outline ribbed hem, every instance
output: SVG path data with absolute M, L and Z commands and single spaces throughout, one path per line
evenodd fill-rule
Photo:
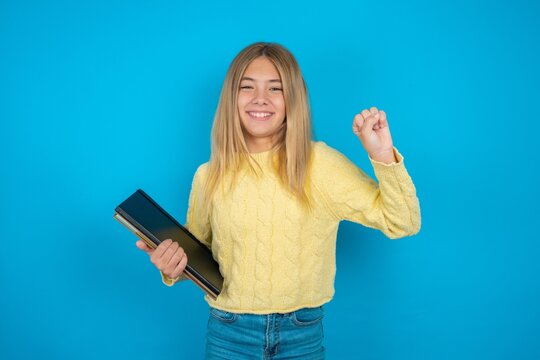
M 269 156 L 273 151 L 274 150 L 268 150 L 266 151 L 254 153 L 250 153 L 251 156 L 257 160 L 263 160 L 268 158 Z
M 369 157 L 371 163 L 373 167 L 377 179 L 382 180 L 390 179 L 407 180 L 409 179 L 409 175 L 405 167 L 404 162 L 404 158 L 397 148 L 393 146 L 394 153 L 396 157 L 397 161 L 389 164 L 377 161 Z
M 310 308 L 322 306 L 332 300 L 333 296 L 323 298 L 319 301 L 311 302 L 300 304 L 286 308 L 279 308 L 255 309 L 243 308 L 243 309 L 223 307 L 216 304 L 217 302 L 212 299 L 207 295 L 205 294 L 204 298 L 209 306 L 217 309 L 234 313 L 243 314 L 248 314 L 263 315 L 277 313 L 288 313 L 304 308 Z
M 184 276 L 184 274 L 181 275 L 175 278 L 170 278 L 162 272 L 160 270 L 161 278 L 162 276 L 162 281 L 165 285 L 169 286 L 173 286 L 176 283 L 180 281 L 187 280 L 188 278 Z

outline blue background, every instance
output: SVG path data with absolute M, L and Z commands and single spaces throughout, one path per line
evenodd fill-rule
M 391 242 L 378 231 L 343 222 L 338 235 L 336 295 L 326 306 L 325 339 L 329 359 L 540 359 L 539 207 L 537 137 L 540 115 L 539 5 L 530 1 L 338 1 L 315 3 L 309 1 L 235 2 L 125 1 L 0 1 L 0 213 L 2 245 L 0 253 L 0 359 L 197 359 L 203 356 L 208 304 L 192 282 L 169 288 L 162 284 L 157 270 L 135 246 L 136 238 L 112 218 L 114 207 L 137 188 L 143 188 L 183 223 L 192 176 L 198 165 L 208 160 L 211 123 L 226 69 L 238 51 L 255 40 L 282 42 L 297 57 L 309 87 L 316 137 L 343 152 L 370 175 L 374 175 L 365 151 L 350 129 L 353 115 L 373 105 L 387 112 L 393 138 L 416 185 L 422 211 L 423 226 L 419 235 Z

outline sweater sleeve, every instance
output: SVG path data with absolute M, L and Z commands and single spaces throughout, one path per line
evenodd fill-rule
M 415 187 L 404 165 L 404 158 L 394 146 L 394 152 L 397 159 L 397 163 L 386 164 L 370 159 L 378 183 L 338 151 L 319 141 L 316 155 L 318 159 L 315 165 L 320 190 L 326 199 L 326 203 L 332 213 L 340 220 L 347 220 L 361 224 L 368 227 L 381 230 L 388 238 L 395 239 L 416 234 L 420 231 L 421 223 L 420 209 Z
M 210 221 L 208 216 L 204 214 L 203 197 L 204 193 L 204 184 L 206 173 L 206 164 L 202 164 L 197 170 L 193 179 L 189 199 L 185 227 L 200 241 L 209 248 L 211 248 L 211 243 L 212 235 Z M 160 271 L 163 283 L 168 286 L 171 286 L 180 281 L 186 280 L 189 278 L 184 274 L 183 274 L 175 278 L 170 278 L 162 272 Z

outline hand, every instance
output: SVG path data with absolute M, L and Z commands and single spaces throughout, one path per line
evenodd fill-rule
M 162 272 L 170 278 L 174 279 L 182 274 L 188 262 L 188 258 L 183 249 L 177 242 L 167 239 L 160 244 L 156 249 L 152 249 L 141 240 L 136 241 L 136 246 L 147 253 L 150 257 L 151 262 Z
M 354 133 L 359 139 L 371 158 L 377 161 L 385 162 L 386 163 L 397 162 L 393 149 L 393 144 L 385 112 L 374 107 L 369 110 L 365 109 L 354 117 L 353 122 L 352 129 Z

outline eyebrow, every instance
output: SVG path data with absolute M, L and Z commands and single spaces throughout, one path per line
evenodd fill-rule
M 277 82 L 281 83 L 281 80 L 279 79 L 271 79 L 267 81 L 270 82 Z M 248 77 L 242 77 L 241 81 L 242 80 L 248 80 L 255 81 L 255 79 Z

